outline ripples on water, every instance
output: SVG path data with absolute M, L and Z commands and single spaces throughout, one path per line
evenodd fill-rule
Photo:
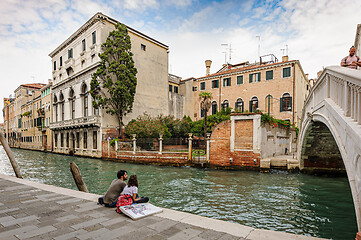
M 252 227 L 334 239 L 354 239 L 357 231 L 356 219 L 349 185 L 346 178 L 317 177 L 300 174 L 291 174 L 281 171 L 274 171 L 269 174 L 245 171 L 229 171 L 198 169 L 186 167 L 181 168 L 119 163 L 88 158 L 83 158 L 32 151 L 13 149 L 14 154 L 24 178 L 34 181 L 73 189 L 77 189 L 70 171 L 70 162 L 75 161 L 79 168 L 90 192 L 102 194 L 106 191 L 110 183 L 116 176 L 116 172 L 120 169 L 127 169 L 128 175 L 138 174 L 140 194 L 150 197 L 152 203 L 159 206 L 192 213 L 203 216 L 242 224 Z M 14 175 L 13 171 L 4 151 L 1 147 L 0 154 L 0 173 L 8 175 Z

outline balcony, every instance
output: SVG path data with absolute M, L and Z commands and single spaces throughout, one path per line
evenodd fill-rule
M 66 120 L 64 121 L 54 122 L 50 124 L 50 129 L 53 130 L 72 129 L 79 128 L 97 126 L 95 127 L 100 127 L 100 120 L 99 116 L 87 116 L 89 117 L 84 117 L 73 119 Z

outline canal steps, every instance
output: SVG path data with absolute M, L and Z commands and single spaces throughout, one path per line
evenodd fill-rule
M 322 239 L 305 236 L 252 228 L 242 225 L 213 219 L 163 208 L 163 212 L 158 214 L 135 221 L 123 215 L 118 214 L 112 209 L 106 208 L 96 204 L 99 195 L 52 186 L 0 174 L 0 239 L 54 239 L 58 240 L 65 239 L 215 239 L 280 240 L 284 239 L 290 240 L 294 239 L 301 240 Z

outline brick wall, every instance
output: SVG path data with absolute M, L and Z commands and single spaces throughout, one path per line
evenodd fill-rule
M 253 120 L 241 120 L 237 121 L 235 126 L 237 134 L 236 139 L 238 138 L 238 144 L 245 146 L 249 149 L 241 150 L 237 150 L 233 152 L 230 151 L 231 120 L 228 120 L 217 125 L 213 131 L 211 136 L 210 151 L 210 166 L 216 168 L 239 169 L 258 169 L 260 161 L 260 153 L 255 153 L 250 149 L 253 144 Z M 246 137 L 242 140 L 242 132 Z

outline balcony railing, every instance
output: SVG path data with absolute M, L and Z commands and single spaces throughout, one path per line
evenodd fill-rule
M 54 122 L 50 124 L 50 129 L 61 129 L 74 128 L 78 128 L 86 126 L 100 126 L 100 121 L 99 116 L 86 116 L 88 117 L 83 117 L 79 118 L 66 120 L 62 121 Z

